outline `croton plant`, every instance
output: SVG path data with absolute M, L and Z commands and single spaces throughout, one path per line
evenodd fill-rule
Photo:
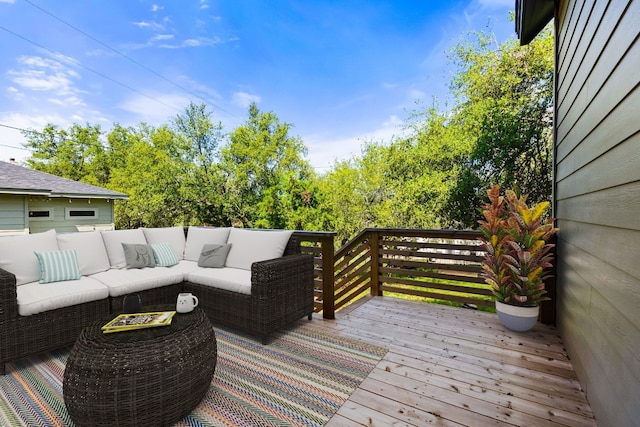
M 489 202 L 485 206 L 483 212 L 484 220 L 479 221 L 480 226 L 482 247 L 486 252 L 483 262 L 483 278 L 491 287 L 496 300 L 507 304 L 521 306 L 536 306 L 542 301 L 547 300 L 544 280 L 549 277 L 553 259 L 552 249 L 555 245 L 548 243 L 549 238 L 559 230 L 553 226 L 553 218 L 543 219 L 551 203 L 543 201 L 529 208 L 526 202 L 527 195 L 519 197 L 511 190 L 506 190 L 504 196 L 500 194 L 500 187 L 496 185 L 487 191 Z

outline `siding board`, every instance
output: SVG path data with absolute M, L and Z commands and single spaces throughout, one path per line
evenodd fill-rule
M 593 192 L 620 185 L 632 181 L 640 181 L 640 131 L 593 160 L 593 151 L 605 149 L 607 144 L 600 144 L 592 150 L 583 149 L 582 144 L 572 153 L 570 157 L 564 160 L 562 170 L 564 177 L 558 177 L 558 182 L 556 188 L 556 198 L 565 199 L 584 193 Z M 575 171 L 570 171 L 569 162 L 584 166 Z
M 570 83 L 578 68 L 582 61 L 576 61 L 575 58 L 583 58 L 590 43 L 594 33 L 589 27 L 596 24 L 591 20 L 579 19 L 580 15 L 585 14 L 590 17 L 593 14 L 596 4 L 603 8 L 603 3 L 588 3 L 584 2 L 579 6 L 578 19 L 574 24 L 573 31 L 569 33 L 570 41 L 568 48 L 560 47 L 565 54 L 562 60 L 558 62 L 559 77 L 558 82 L 559 93 L 564 93 L 563 88 Z M 568 52 L 572 52 L 573 61 L 566 61 Z M 557 99 L 558 106 L 562 105 L 566 98 Z
M 570 98 L 572 103 L 557 110 L 557 124 L 558 158 L 561 159 L 575 147 L 565 147 L 565 137 L 570 132 L 576 135 L 570 139 L 575 143 L 580 141 L 606 116 L 605 112 L 613 109 L 640 81 L 637 71 L 640 64 L 640 57 L 635 42 L 638 35 L 638 27 L 637 23 L 640 19 L 640 12 L 630 8 L 619 22 L 612 16 L 603 21 L 607 25 L 602 25 L 598 30 L 599 37 L 590 50 L 580 71 L 571 82 L 571 86 L 565 91 L 559 92 L 557 99 Z M 583 58 L 575 57 L 574 61 L 583 62 Z M 622 2 L 613 2 L 619 7 Z M 613 6 L 607 10 L 612 11 Z
M 640 231 L 640 215 L 636 214 L 640 211 L 640 180 L 631 183 L 562 200 L 557 206 L 556 215 L 560 218 L 569 218 L 573 221 L 603 226 L 620 227 L 629 230 Z M 585 210 L 585 206 L 590 207 Z
M 558 110 L 559 117 L 557 134 L 558 148 L 558 159 L 562 160 L 574 148 L 576 143 L 582 141 L 607 115 L 611 111 L 637 87 L 640 80 L 640 75 L 637 71 L 640 67 L 640 46 L 637 42 L 637 22 L 632 22 L 625 20 L 612 37 L 612 45 L 620 45 L 629 46 L 629 50 L 624 50 L 624 56 L 619 56 L 622 52 L 616 52 L 609 54 L 603 54 L 602 59 L 587 78 L 584 85 L 576 95 L 571 109 L 566 111 Z M 625 16 L 633 16 L 640 22 L 640 11 L 637 15 L 629 13 Z M 625 44 L 629 39 L 633 40 L 632 45 Z M 570 132 L 572 137 L 569 141 L 565 141 Z M 637 104 L 633 110 L 638 111 Z M 627 34 L 633 33 L 633 38 Z

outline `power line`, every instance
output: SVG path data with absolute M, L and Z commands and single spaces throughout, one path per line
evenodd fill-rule
M 147 98 L 181 113 L 183 111 L 178 109 L 177 108 L 162 101 L 144 93 L 134 88 L 116 80 L 98 71 L 91 69 L 80 62 L 57 51 L 48 48 L 14 32 L 1 25 L 0 28 L 9 33 L 40 48 L 45 50 L 57 56 L 64 58 L 64 60 L 71 62 L 87 70 L 96 74 L 101 77 L 139 94 Z
M 221 108 L 209 100 L 204 99 L 194 92 L 171 80 L 132 58 L 110 46 L 70 23 L 62 19 L 50 12 L 28 0 L 25 0 L 27 3 L 45 13 L 55 19 L 103 46 L 108 49 L 158 77 L 195 97 L 205 103 L 209 103 L 220 111 L 224 112 L 234 117 L 239 118 L 234 114 Z

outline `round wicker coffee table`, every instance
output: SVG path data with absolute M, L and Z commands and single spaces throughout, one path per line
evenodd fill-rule
M 71 419 L 78 426 L 106 427 L 123 426 L 148 427 L 169 426 L 180 420 L 197 406 L 208 390 L 214 373 L 217 357 L 217 348 L 215 334 L 209 320 L 202 310 L 196 308 L 192 313 L 174 315 L 171 326 L 159 327 L 106 334 L 102 334 L 101 327 L 106 321 L 90 325 L 83 330 L 69 355 L 64 374 L 63 391 L 64 401 Z M 176 308 L 155 307 L 149 311 L 172 310 Z

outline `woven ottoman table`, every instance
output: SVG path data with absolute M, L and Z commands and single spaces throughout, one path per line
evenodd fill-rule
M 177 313 L 173 318 L 171 325 L 144 329 L 103 334 L 101 327 L 105 322 L 96 323 L 84 328 L 69 355 L 65 370 L 63 384 L 63 398 L 69 414 L 76 426 L 108 427 L 121 426 L 150 427 L 169 426 L 180 420 L 196 407 L 207 392 L 214 374 L 217 357 L 217 348 L 215 334 L 210 322 L 202 310 L 196 308 L 193 312 L 184 314 Z M 146 311 L 172 310 L 176 307 L 155 307 Z

